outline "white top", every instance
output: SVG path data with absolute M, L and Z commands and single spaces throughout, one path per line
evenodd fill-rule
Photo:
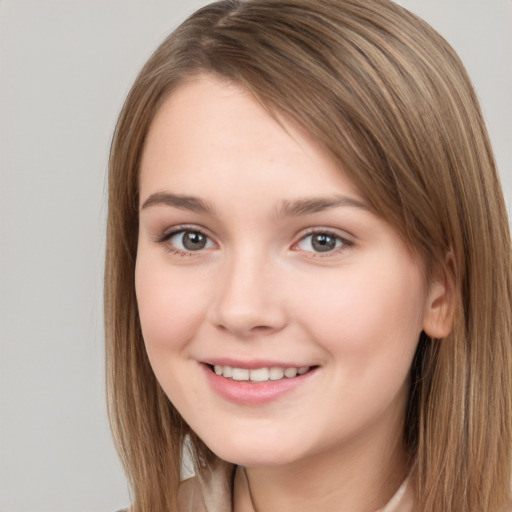
M 197 472 L 197 476 L 182 482 L 180 488 L 178 502 L 180 512 L 229 512 L 233 510 L 233 484 L 235 477 L 240 479 L 240 487 L 247 486 L 247 480 L 244 473 L 237 471 L 235 466 L 219 460 L 215 466 L 209 470 Z M 413 502 L 413 491 L 406 480 L 385 507 L 375 512 L 412 512 Z M 237 505 L 245 512 L 255 512 L 249 498 L 250 492 L 239 492 L 235 498 Z

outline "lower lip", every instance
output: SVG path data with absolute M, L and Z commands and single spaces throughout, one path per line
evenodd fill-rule
M 292 391 L 304 384 L 315 374 L 317 369 L 313 369 L 302 375 L 298 375 L 292 378 L 285 378 L 274 381 L 255 382 L 245 381 L 237 381 L 217 375 L 207 364 L 201 364 L 211 387 L 218 394 L 225 399 L 231 402 L 242 405 L 259 405 L 268 403 L 278 399 L 283 395 Z

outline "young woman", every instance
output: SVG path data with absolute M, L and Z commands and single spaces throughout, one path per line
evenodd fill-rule
M 111 150 L 105 299 L 108 384 L 113 431 L 133 490 L 133 511 L 248 512 L 320 510 L 325 511 L 501 512 L 510 509 L 511 447 L 511 266 L 508 221 L 492 154 L 475 93 L 457 55 L 439 35 L 414 15 L 386 0 L 253 0 L 217 2 L 198 11 L 169 36 L 145 65 L 130 92 L 120 116 Z M 179 484 L 185 439 L 189 440 L 197 477 Z

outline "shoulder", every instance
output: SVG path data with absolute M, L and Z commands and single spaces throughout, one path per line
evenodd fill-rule
M 178 494 L 178 512 L 207 512 L 202 496 L 201 487 L 198 477 L 194 477 L 183 481 L 180 484 Z M 116 511 L 119 512 L 131 512 L 131 508 L 130 507 Z
M 199 480 L 197 477 L 193 477 L 181 482 L 178 493 L 178 512 L 206 512 L 206 508 L 204 503 L 201 485 Z
M 177 504 L 177 512 L 224 512 L 227 510 L 232 510 L 232 495 L 233 481 L 236 468 L 234 465 L 219 459 L 196 474 L 199 475 L 188 479 L 181 481 L 178 491 Z M 127 508 L 117 512 L 132 512 L 132 508 Z

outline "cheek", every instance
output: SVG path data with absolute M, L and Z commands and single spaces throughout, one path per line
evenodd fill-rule
M 141 256 L 137 261 L 135 276 L 136 293 L 139 313 L 143 336 L 149 356 L 156 351 L 180 349 L 186 345 L 203 315 L 204 289 L 201 288 L 202 279 L 193 279 L 185 272 L 173 272 L 170 266 L 152 261 Z
M 310 306 L 302 309 L 303 325 L 313 340 L 324 349 L 328 361 L 330 389 L 336 391 L 320 400 L 317 406 L 325 409 L 325 417 L 330 419 L 325 427 L 335 438 L 338 434 L 334 424 L 343 424 L 347 432 L 353 432 L 387 414 L 399 416 L 404 407 L 408 386 L 408 377 L 421 330 L 424 298 L 421 277 L 413 273 L 404 275 L 398 272 L 394 275 L 365 272 L 360 274 L 355 272 L 338 279 L 332 279 L 329 283 L 310 287 L 309 301 L 304 302 L 306 297 L 297 297 L 297 302 Z
M 365 374 L 383 377 L 388 372 L 387 368 L 403 368 L 402 374 L 407 372 L 415 351 L 422 325 L 425 295 L 421 274 L 416 268 L 407 270 L 407 266 L 398 265 L 394 266 L 383 264 L 375 269 L 361 272 L 349 271 L 328 280 L 317 280 L 304 288 L 308 290 L 307 297 L 298 290 L 294 294 L 296 307 L 303 309 L 298 315 L 314 340 L 325 348 L 330 355 L 344 363 L 344 371 L 349 372 L 359 379 Z M 389 270 L 396 268 L 394 272 Z

